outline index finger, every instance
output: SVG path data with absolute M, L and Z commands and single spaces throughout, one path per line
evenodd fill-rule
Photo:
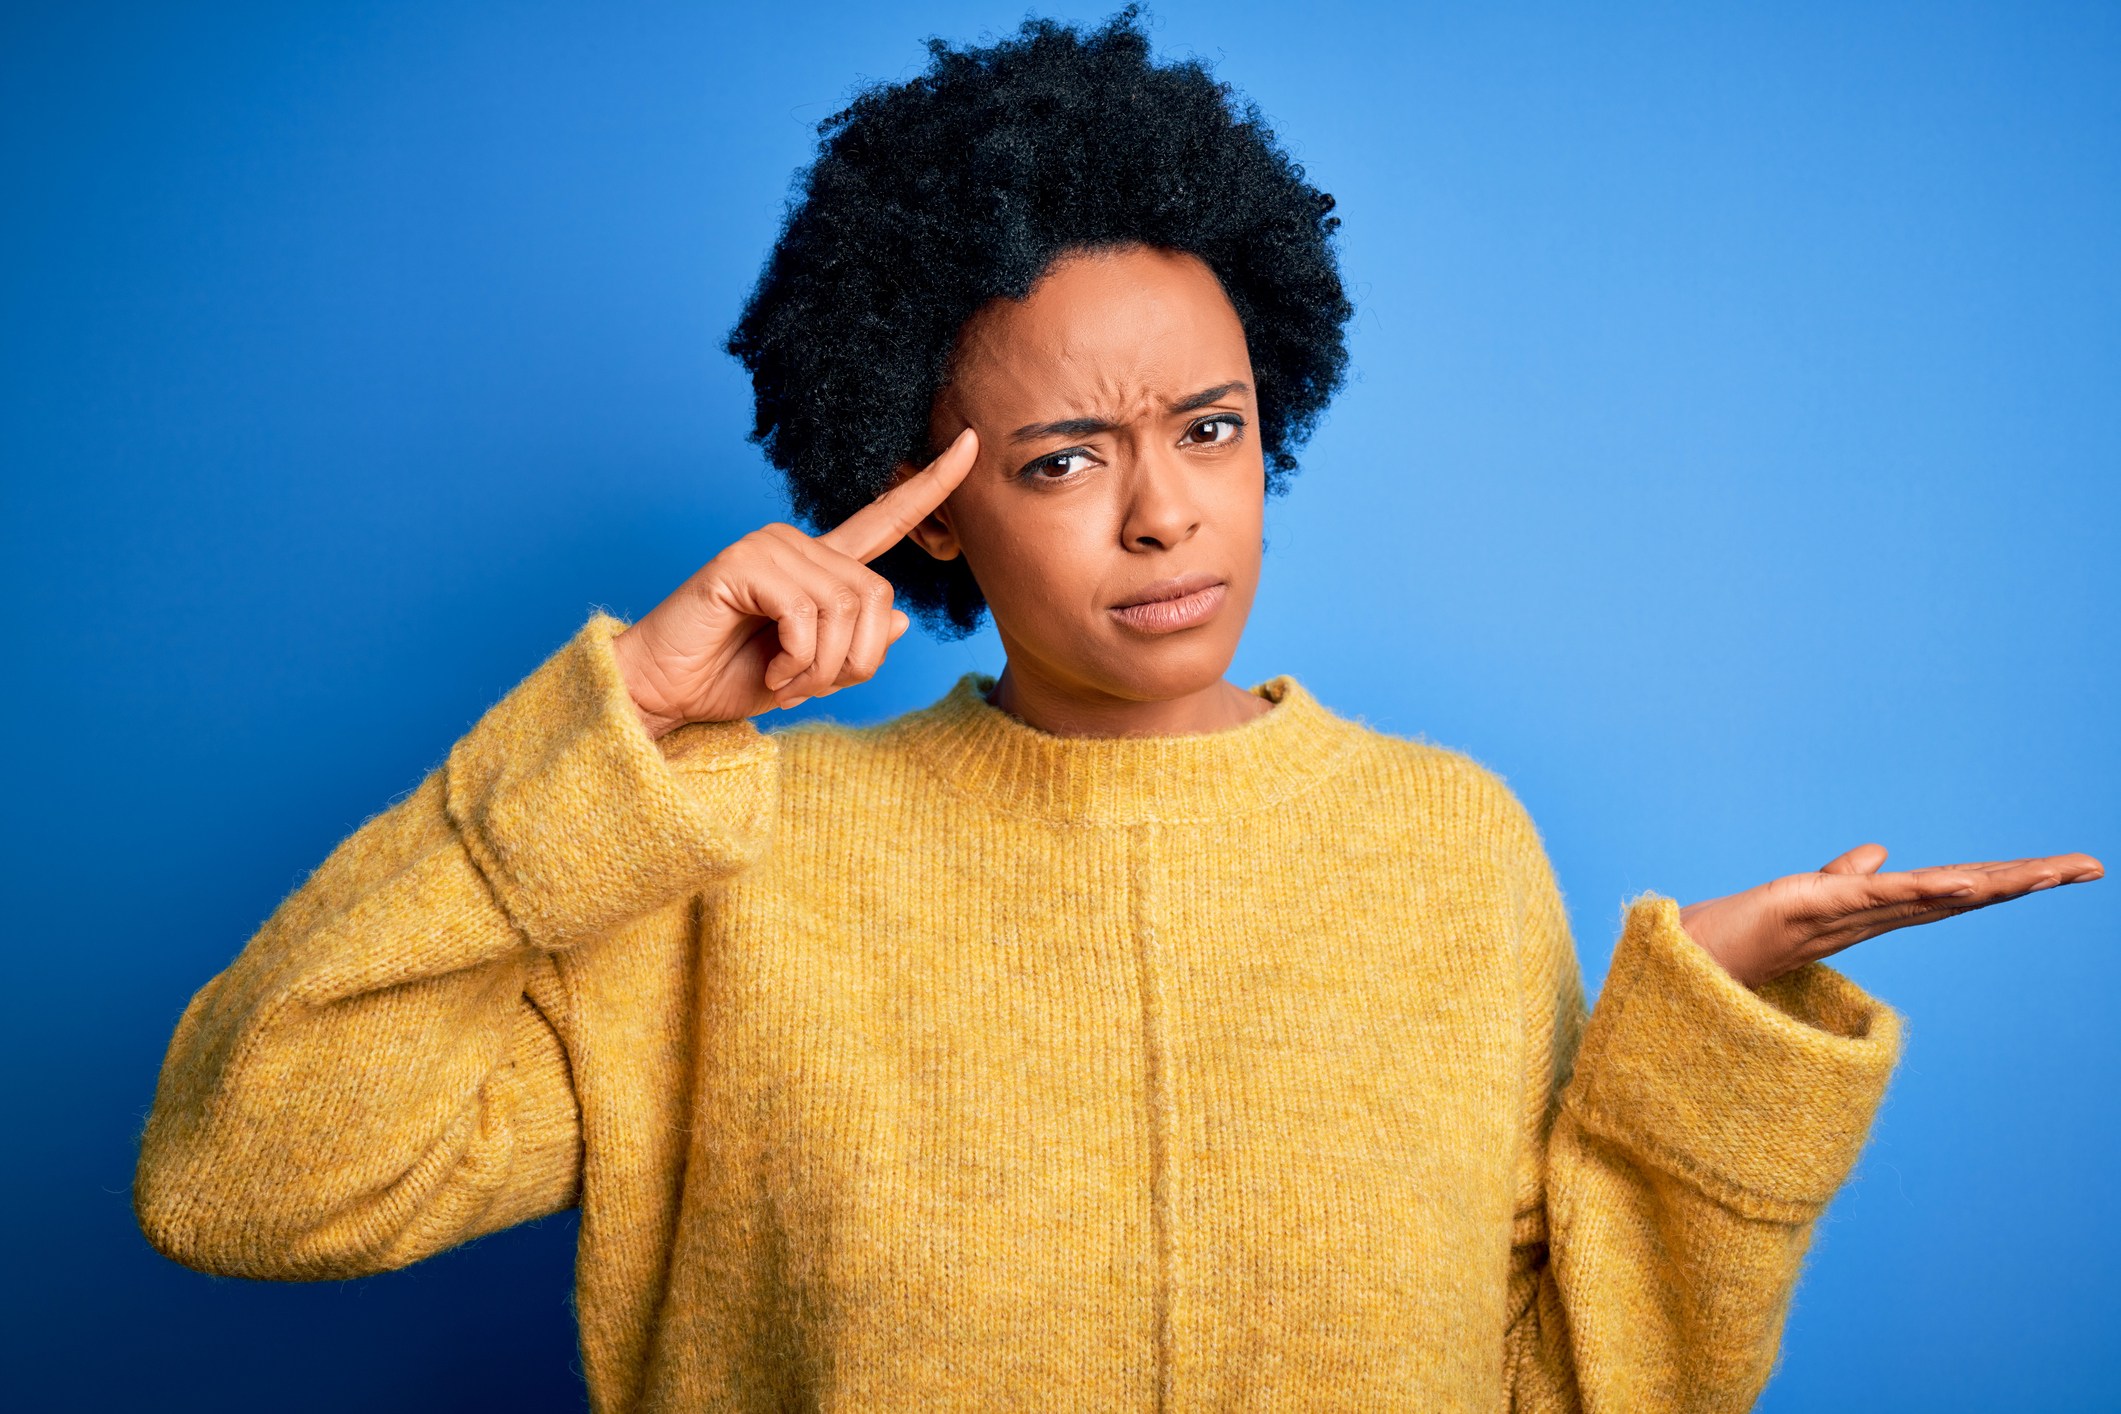
M 1927 900 L 1959 900 L 1964 907 L 2003 901 L 2067 883 L 2088 881 L 2102 875 L 2103 869 L 2087 856 L 2077 855 L 1998 862 L 1986 868 L 1966 865 L 1924 868 L 1890 875 L 1871 876 L 1872 895 L 1880 905 Z
M 2098 860 L 2080 852 L 2065 855 L 1964 863 L 1945 866 L 1933 866 L 1928 872 L 1947 871 L 1994 873 L 2030 865 L 2047 867 L 2064 874 L 2079 874 L 2094 870 L 2103 874 L 2103 867 Z
M 969 426 L 927 467 L 889 489 L 832 530 L 818 537 L 820 542 L 841 553 L 865 563 L 888 551 L 948 497 L 972 467 L 978 452 L 978 436 Z

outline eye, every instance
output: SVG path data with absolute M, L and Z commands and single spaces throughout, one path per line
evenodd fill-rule
M 1055 481 L 1062 480 L 1094 464 L 1095 459 L 1086 448 L 1071 448 L 1039 459 L 1026 466 L 1020 474 L 1026 481 Z
M 1189 427 L 1183 440 L 1188 445 L 1202 446 L 1217 445 L 1236 440 L 1242 433 L 1244 419 L 1239 415 L 1225 413 L 1202 419 Z

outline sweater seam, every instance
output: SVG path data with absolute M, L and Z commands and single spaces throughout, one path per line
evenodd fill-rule
M 1136 962 L 1141 995 L 1144 1089 L 1150 1164 L 1150 1212 L 1155 1267 L 1152 1340 L 1154 1353 L 1157 1411 L 1162 1414 L 1171 1407 L 1175 1360 L 1174 1303 L 1182 1280 L 1173 1229 L 1174 1148 L 1171 1111 L 1172 1061 L 1161 952 L 1152 895 L 1159 822 L 1151 820 L 1129 825 L 1131 904 Z

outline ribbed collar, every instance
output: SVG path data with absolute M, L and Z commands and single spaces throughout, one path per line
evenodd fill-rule
M 1243 725 L 1212 733 L 1152 738 L 1063 738 L 1028 726 L 984 701 L 995 680 L 969 673 L 939 703 L 899 719 L 889 730 L 940 777 L 987 808 L 1012 815 L 1099 825 L 1222 818 L 1265 810 L 1316 783 L 1336 769 L 1361 740 L 1362 729 L 1331 714 L 1289 677 L 1278 677 L 1251 690 L 1276 706 Z

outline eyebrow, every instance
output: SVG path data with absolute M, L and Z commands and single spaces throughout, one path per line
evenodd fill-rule
M 1118 424 L 1100 418 L 1086 417 L 1025 425 L 1011 433 L 1013 442 L 1027 442 L 1056 437 L 1080 437 L 1110 430 Z M 1197 392 L 1171 405 L 1167 410 L 1174 414 L 1194 411 L 1219 401 L 1234 392 L 1250 392 L 1249 386 L 1241 381 L 1233 381 Z

